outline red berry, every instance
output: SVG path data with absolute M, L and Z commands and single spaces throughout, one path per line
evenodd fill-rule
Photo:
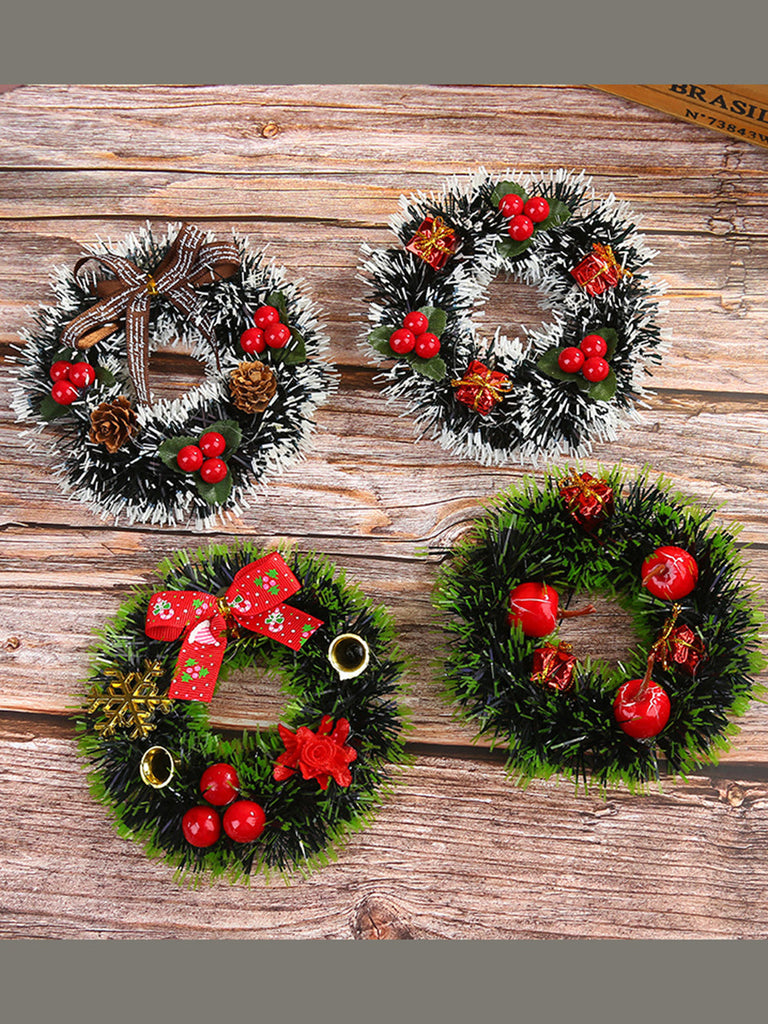
M 597 356 L 593 356 L 586 359 L 582 367 L 582 373 L 585 379 L 593 383 L 598 382 L 604 379 L 608 376 L 610 369 L 609 365 L 605 359 Z
M 219 482 L 227 476 L 228 470 L 226 463 L 221 458 L 210 458 L 205 460 L 200 468 L 200 474 L 204 482 L 214 484 Z
M 409 313 L 404 319 L 403 323 L 403 327 L 409 330 L 417 337 L 428 330 L 429 322 L 426 315 L 417 311 Z
M 583 366 L 585 359 L 584 355 L 580 349 L 573 347 L 567 347 L 561 351 L 558 357 L 558 364 L 561 370 L 567 373 L 577 373 Z
M 213 430 L 202 435 L 199 442 L 199 447 L 203 455 L 207 458 L 211 458 L 219 456 L 226 450 L 226 441 L 223 435 Z
M 524 202 L 523 197 L 515 193 L 508 193 L 499 201 L 499 209 L 503 215 L 509 218 L 513 217 L 522 213 L 524 208 Z
M 526 202 L 523 213 L 535 223 L 540 223 L 548 218 L 550 211 L 550 206 L 547 200 L 542 197 L 532 197 Z
M 641 573 L 642 584 L 654 596 L 663 600 L 678 600 L 690 594 L 697 584 L 699 571 L 696 561 L 688 551 L 675 546 L 664 546 L 659 548 L 643 562 Z
M 415 343 L 415 351 L 417 356 L 425 359 L 429 359 L 437 355 L 440 350 L 440 342 L 437 336 L 431 333 L 425 332 L 418 336 Z
M 524 215 L 516 215 L 510 221 L 508 227 L 508 234 L 516 241 L 523 241 L 529 239 L 533 233 L 534 225 L 530 218 Z
M 208 767 L 204 772 L 200 781 L 200 790 L 204 798 L 211 804 L 218 806 L 223 806 L 233 801 L 239 790 L 239 780 L 236 770 L 232 765 L 225 763 L 218 763 Z
M 184 815 L 182 821 L 182 831 L 187 842 L 196 847 L 204 848 L 213 845 L 221 836 L 221 824 L 218 812 L 211 808 L 200 805 L 189 809 Z
M 613 709 L 615 718 L 621 729 L 630 736 L 637 739 L 648 739 L 660 733 L 669 719 L 671 707 L 669 698 L 665 690 L 658 684 L 650 680 L 633 679 L 620 686 L 615 697 Z
M 92 384 L 96 378 L 96 374 L 94 369 L 88 362 L 82 361 L 74 364 L 69 372 L 69 379 L 72 384 L 79 388 L 83 388 Z
M 266 347 L 266 343 L 264 339 L 264 332 L 261 328 L 254 327 L 244 331 L 240 338 L 240 343 L 242 350 L 248 353 L 260 353 L 264 351 Z
M 224 830 L 228 836 L 236 842 L 245 843 L 253 841 L 262 833 L 266 820 L 265 812 L 259 804 L 248 800 L 239 800 L 232 804 L 224 813 Z
M 52 364 L 49 372 L 51 380 L 55 382 L 61 380 L 66 380 L 68 377 L 73 364 L 67 361 L 57 361 Z
M 291 337 L 291 331 L 289 327 L 281 322 L 270 324 L 264 331 L 264 340 L 269 347 L 276 348 L 280 348 L 284 347 Z
M 389 343 L 392 350 L 400 355 L 405 354 L 413 350 L 416 342 L 416 338 L 412 331 L 404 328 L 395 331 L 390 337 Z
M 176 458 L 177 464 L 184 472 L 193 472 L 197 470 L 202 466 L 204 459 L 203 453 L 199 447 L 195 445 L 186 445 L 178 453 Z
M 52 384 L 51 395 L 58 404 L 65 405 L 72 404 L 79 396 L 79 391 L 74 385 L 67 380 L 61 379 Z
M 280 322 L 280 315 L 278 310 L 272 306 L 265 305 L 260 307 L 255 311 L 253 319 L 256 327 L 264 330 L 271 325 Z
M 559 595 L 550 585 L 534 582 L 526 582 L 513 589 L 509 596 L 510 611 L 507 616 L 508 625 L 519 624 L 527 637 L 543 637 L 554 631 L 558 615 Z
M 591 334 L 584 337 L 580 344 L 580 348 L 586 358 L 595 357 L 604 357 L 607 350 L 607 344 L 604 338 L 596 334 Z

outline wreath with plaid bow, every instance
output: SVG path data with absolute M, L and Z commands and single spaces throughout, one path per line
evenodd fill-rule
M 160 238 L 147 226 L 119 242 L 94 244 L 72 269 L 60 268 L 52 281 L 58 304 L 38 309 L 35 330 L 24 331 L 14 364 L 13 404 L 19 421 L 30 426 L 27 437 L 31 447 L 46 446 L 54 456 L 53 469 L 63 488 L 104 518 L 206 527 L 224 513 L 237 513 L 249 505 L 257 488 L 298 458 L 314 432 L 313 412 L 336 387 L 337 374 L 325 356 L 328 340 L 320 327 L 315 306 L 280 269 L 236 235 L 224 242 L 190 224 L 172 224 Z M 203 365 L 204 381 L 178 397 L 154 399 L 149 358 L 160 348 L 179 350 Z M 243 347 L 242 338 L 254 325 L 254 313 L 267 305 L 285 328 L 281 347 Z M 199 462 L 178 460 L 182 448 L 197 448 L 203 436 L 217 434 L 216 471 L 206 472 Z

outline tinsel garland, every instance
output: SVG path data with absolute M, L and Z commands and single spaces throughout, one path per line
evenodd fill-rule
M 207 315 L 212 318 L 217 344 L 213 347 L 172 304 L 159 295 L 150 305 L 150 348 L 188 346 L 190 357 L 205 364 L 205 381 L 180 397 L 136 408 L 137 428 L 129 443 L 113 454 L 102 445 L 90 443 L 91 415 L 100 404 L 134 393 L 127 374 L 124 326 L 89 350 L 87 357 L 103 375 L 57 418 L 47 423 L 40 409 L 51 390 L 50 365 L 62 357 L 59 340 L 63 326 L 94 303 L 94 297 L 70 268 L 58 268 L 53 283 L 57 304 L 37 310 L 35 330 L 22 332 L 23 341 L 14 365 L 13 405 L 19 421 L 32 426 L 27 436 L 30 447 L 50 454 L 54 472 L 64 489 L 104 518 L 169 525 L 180 524 L 203 528 L 215 522 L 221 513 L 237 514 L 252 503 L 267 481 L 301 457 L 315 428 L 314 412 L 336 388 L 338 375 L 327 359 L 328 338 L 321 329 L 317 306 L 262 252 L 252 251 L 245 239 L 232 236 L 242 261 L 237 275 L 204 288 Z M 285 350 L 267 350 L 257 358 L 275 370 L 278 391 L 266 410 L 252 415 L 234 406 L 228 387 L 229 376 L 241 361 L 250 359 L 239 346 L 243 330 L 253 326 L 252 313 L 276 291 L 283 294 L 291 324 L 303 338 L 306 360 L 294 363 L 285 360 Z M 219 421 L 231 421 L 241 430 L 243 440 L 227 460 L 232 489 L 222 504 L 208 503 L 200 494 L 192 475 L 182 476 L 157 457 L 161 443 L 180 434 L 196 436 Z M 94 255 L 113 253 L 127 257 L 141 270 L 151 274 L 168 251 L 181 226 L 170 223 L 165 234 L 156 238 L 149 224 L 119 242 L 101 241 L 86 250 Z
M 106 736 L 103 711 L 94 708 L 94 696 L 107 694 L 110 680 L 152 667 L 159 691 L 166 692 L 182 644 L 149 639 L 144 627 L 150 596 L 161 590 L 200 590 L 215 594 L 230 585 L 237 571 L 266 552 L 244 541 L 231 547 L 215 546 L 192 554 L 180 551 L 160 566 L 155 584 L 138 589 L 98 633 L 89 679 L 75 710 L 80 749 L 87 762 L 93 795 L 113 809 L 120 835 L 140 841 L 149 854 L 176 866 L 179 880 L 225 875 L 233 880 L 257 873 L 306 874 L 336 857 L 335 849 L 347 835 L 366 826 L 395 782 L 396 765 L 404 763 L 402 732 L 406 723 L 398 702 L 403 662 L 395 642 L 393 622 L 387 610 L 372 603 L 328 558 L 310 553 L 283 554 L 301 586 L 290 605 L 323 620 L 323 625 L 297 653 L 267 637 L 245 631 L 231 638 L 224 655 L 223 672 L 257 667 L 276 673 L 288 700 L 280 722 L 292 730 L 302 725 L 316 730 L 325 715 L 350 722 L 348 741 L 358 753 L 351 766 L 352 783 L 345 788 L 331 782 L 326 790 L 298 773 L 286 781 L 275 781 L 274 768 L 285 747 L 276 727 L 244 732 L 240 738 L 214 733 L 208 723 L 208 705 L 196 701 L 172 700 L 150 719 L 151 732 L 133 739 L 126 725 Z M 206 766 L 226 761 L 238 771 L 242 794 L 262 805 L 268 822 L 258 840 L 243 845 L 223 836 L 214 846 L 200 849 L 188 844 L 181 829 L 184 812 L 202 802 L 199 783 Z M 333 637 L 350 632 L 359 635 L 370 647 L 370 664 L 355 678 L 340 678 L 326 656 Z M 140 780 L 141 756 L 155 744 L 171 751 L 177 772 L 166 788 L 152 788 Z
M 588 454 L 594 441 L 614 440 L 621 426 L 640 417 L 635 408 L 648 394 L 645 381 L 667 346 L 656 321 L 660 287 L 647 272 L 655 252 L 647 247 L 626 204 L 612 196 L 597 198 L 586 176 L 560 169 L 537 175 L 512 171 L 491 174 L 481 168 L 467 179 L 449 178 L 441 192 L 401 196 L 399 212 L 389 222 L 401 245 L 378 249 L 363 245 L 362 279 L 370 286 L 370 302 L 362 349 L 371 358 L 370 331 L 399 327 L 405 314 L 426 307 L 445 311 L 448 325 L 440 336 L 440 357 L 446 364 L 446 375 L 438 381 L 416 371 L 408 361 L 399 358 L 382 376 L 389 401 L 402 402 L 418 428 L 455 454 L 492 466 L 507 462 L 534 463 L 563 455 L 579 457 Z M 616 379 L 616 391 L 608 401 L 596 401 L 572 380 L 553 380 L 536 366 L 547 350 L 579 344 L 579 339 L 600 326 L 612 328 L 618 338 L 610 363 Z M 543 307 L 552 309 L 551 320 L 539 329 L 525 329 L 527 339 L 509 338 L 499 328 L 491 338 L 483 336 L 477 319 L 491 281 L 500 273 L 538 289 Z M 510 242 L 506 220 L 491 196 L 501 181 L 513 181 L 530 193 L 566 205 L 571 218 L 547 230 L 537 231 L 529 248 L 512 258 L 502 254 Z M 486 416 L 458 401 L 453 381 L 461 378 L 475 359 L 509 377 L 514 386 Z M 595 244 L 611 246 L 619 265 L 629 271 L 615 286 L 594 297 L 576 283 L 571 272 Z M 438 218 L 453 229 L 459 241 L 456 253 L 436 269 L 405 247 L 427 217 Z M 396 355 L 375 349 L 375 359 Z
M 672 773 L 686 773 L 728 749 L 728 737 L 739 730 L 729 717 L 744 714 L 751 697 L 762 691 L 753 678 L 765 663 L 759 649 L 760 617 L 755 609 L 754 587 L 747 582 L 736 540 L 740 527 L 725 529 L 711 525 L 711 514 L 673 491 L 665 477 L 651 483 L 645 471 L 633 479 L 619 467 L 601 475 L 615 495 L 612 515 L 590 534 L 569 512 L 559 490 L 566 476 L 555 471 L 540 485 L 531 480 L 500 493 L 490 502 L 486 512 L 445 557 L 434 592 L 435 604 L 445 616 L 450 648 L 444 670 L 448 696 L 462 718 L 477 727 L 478 736 L 508 750 L 507 770 L 520 781 L 560 772 L 587 786 L 591 779 L 601 785 L 622 781 L 637 790 L 659 776 L 659 753 Z M 615 601 L 630 614 L 639 642 L 626 661 L 613 668 L 600 659 L 600 651 L 572 651 L 577 657 L 573 685 L 567 692 L 539 683 L 534 674 L 534 654 L 545 642 L 510 628 L 507 616 L 510 589 L 525 580 L 539 580 L 558 590 L 563 602 L 576 592 L 597 593 Z M 641 564 L 659 545 L 678 545 L 693 554 L 700 571 L 694 592 L 679 602 L 681 618 L 700 640 L 707 654 L 692 674 L 671 663 L 654 665 L 653 677 L 668 693 L 672 709 L 668 724 L 653 741 L 634 740 L 620 729 L 613 715 L 613 702 L 619 685 L 644 673 L 652 647 L 669 620 L 670 602 L 654 597 L 640 585 Z M 558 643 L 557 631 L 546 643 Z

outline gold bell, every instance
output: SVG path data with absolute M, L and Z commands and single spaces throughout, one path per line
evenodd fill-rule
M 331 643 L 328 650 L 328 658 L 331 664 L 338 674 L 340 679 L 351 678 L 355 677 L 362 673 L 369 664 L 370 652 L 368 644 L 362 637 L 352 633 L 338 635 Z
M 164 788 L 170 782 L 175 770 L 174 760 L 170 752 L 162 746 L 152 746 L 146 750 L 141 759 L 139 768 L 141 780 L 147 785 L 156 789 Z

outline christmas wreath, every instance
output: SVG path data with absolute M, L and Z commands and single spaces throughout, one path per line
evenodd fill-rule
M 522 779 L 561 772 L 586 784 L 589 775 L 602 785 L 622 780 L 634 789 L 657 777 L 659 751 L 672 772 L 683 773 L 727 748 L 727 737 L 737 730 L 728 716 L 742 714 L 758 687 L 752 678 L 764 663 L 758 651 L 758 616 L 752 606 L 752 589 L 745 581 L 734 532 L 710 525 L 711 514 L 673 492 L 665 478 L 650 482 L 646 471 L 632 480 L 619 468 L 598 477 L 575 471 L 550 474 L 541 486 L 531 481 L 500 493 L 467 535 L 447 554 L 435 587 L 435 603 L 447 616 L 451 647 L 444 670 L 448 693 L 459 715 L 478 726 L 478 734 L 508 748 L 507 770 Z M 625 663 L 612 668 L 594 652 L 576 650 L 558 638 L 559 619 L 595 610 L 593 606 L 568 610 L 572 594 L 602 594 L 629 612 L 639 642 Z
M 335 386 L 335 373 L 323 357 L 328 341 L 319 328 L 314 306 L 262 253 L 252 252 L 243 238 L 220 243 L 191 225 L 170 225 L 165 236 L 156 239 L 149 225 L 118 244 L 93 245 L 72 270 L 60 268 L 53 283 L 58 303 L 38 310 L 35 331 L 26 333 L 15 367 L 14 406 L 18 420 L 33 424 L 32 443 L 44 433 L 55 455 L 55 470 L 66 490 L 104 517 L 125 515 L 130 522 L 210 524 L 219 512 L 237 512 L 248 503 L 249 493 L 300 453 L 313 429 L 312 413 Z M 184 347 L 205 367 L 205 381 L 178 398 L 152 400 L 148 358 L 159 346 Z
M 646 247 L 624 203 L 596 198 L 587 178 L 560 169 L 539 177 L 511 172 L 490 175 L 481 169 L 465 184 L 450 178 L 441 193 L 406 196 L 390 224 L 402 245 L 376 250 L 364 245 L 363 271 L 372 288 L 363 349 L 394 362 L 384 375 L 387 397 L 404 400 L 418 427 L 454 453 L 488 465 L 588 453 L 593 440 L 614 439 L 623 420 L 639 417 L 634 407 L 646 394 L 644 382 L 664 347 L 655 318 L 657 287 L 646 270 L 655 253 Z M 544 306 L 553 308 L 550 323 L 529 331 L 526 345 L 497 331 L 491 339 L 482 336 L 475 321 L 490 282 L 501 272 L 538 289 Z
M 333 848 L 347 833 L 363 828 L 391 787 L 393 765 L 403 762 L 402 717 L 396 701 L 403 664 L 393 638 L 390 613 L 374 605 L 325 558 L 314 554 L 268 552 L 243 542 L 231 549 L 220 545 L 192 555 L 181 551 L 160 566 L 160 585 L 138 589 L 99 633 L 87 689 L 75 712 L 81 750 L 88 762 L 93 794 L 113 809 L 121 835 L 142 841 L 148 853 L 178 866 L 178 877 L 228 874 L 232 879 L 258 872 L 307 873 L 333 856 Z M 210 729 L 207 711 L 220 672 L 258 665 L 277 673 L 289 702 L 279 726 L 227 737 Z

